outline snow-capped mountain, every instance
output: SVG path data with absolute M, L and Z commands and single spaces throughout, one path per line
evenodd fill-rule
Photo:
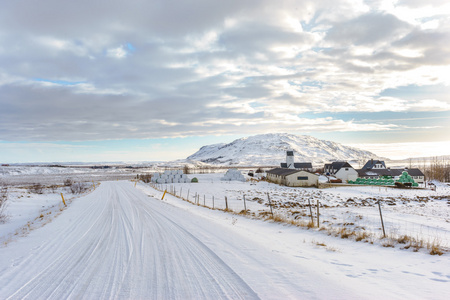
M 316 166 L 327 162 L 340 161 L 360 162 L 372 158 L 379 158 L 378 156 L 370 152 L 328 141 L 322 140 L 309 136 L 304 135 L 300 136 L 291 134 L 262 134 L 238 139 L 228 144 L 223 143 L 204 146 L 197 152 L 185 159 L 189 161 L 199 161 L 205 163 L 217 165 L 232 165 L 267 166 L 272 165 L 274 166 L 286 161 L 286 150 L 294 150 L 294 162 L 311 162 Z

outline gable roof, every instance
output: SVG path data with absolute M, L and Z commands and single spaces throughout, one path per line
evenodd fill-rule
M 294 167 L 297 168 L 312 168 L 312 163 L 304 162 L 302 163 L 294 163 Z
M 365 165 L 361 168 L 364 169 L 371 169 L 377 164 L 382 164 L 385 169 L 386 167 L 385 162 L 383 161 L 371 159 L 372 160 L 367 161 Z
M 282 176 L 286 176 L 301 172 L 304 172 L 317 176 L 317 175 L 307 171 L 294 169 L 279 168 L 275 168 L 266 172 L 266 173 L 276 175 Z
M 333 169 L 338 171 L 339 170 L 344 167 L 354 168 L 347 162 L 334 162 L 330 164 L 325 164 L 325 169 Z
M 312 170 L 312 163 L 294 163 L 294 168 L 297 169 L 311 168 Z M 281 168 L 288 168 L 287 163 L 282 163 L 280 164 Z

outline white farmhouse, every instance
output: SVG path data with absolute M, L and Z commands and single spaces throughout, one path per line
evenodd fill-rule
M 324 171 L 326 175 L 332 175 L 339 179 L 340 179 L 344 182 L 351 180 L 352 181 L 356 180 L 358 177 L 358 172 L 347 162 L 334 162 L 330 164 L 325 164 Z

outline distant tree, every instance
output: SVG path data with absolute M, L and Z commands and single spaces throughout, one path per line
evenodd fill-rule
M 186 165 L 188 164 L 184 165 L 183 169 L 183 173 L 186 174 L 190 174 L 190 169 L 188 165 Z
M 324 167 L 320 167 L 322 168 L 317 168 L 313 171 L 316 173 L 318 173 L 323 174 L 324 172 Z
M 263 169 L 259 167 L 255 172 L 256 173 L 264 173 Z
M 447 157 L 433 157 L 429 163 L 424 170 L 425 176 L 426 176 L 428 180 L 437 180 L 443 182 L 449 182 L 450 180 L 450 163 Z

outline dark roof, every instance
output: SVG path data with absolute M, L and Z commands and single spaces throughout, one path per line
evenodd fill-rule
M 271 174 L 282 176 L 286 176 L 300 172 L 306 172 L 315 175 L 315 174 L 306 171 L 293 169 L 279 168 L 275 168 L 266 172 L 266 173 Z
M 339 170 L 344 167 L 348 167 L 353 168 L 348 162 L 334 162 L 330 164 L 325 164 L 325 169 L 332 169 Z
M 372 176 L 372 177 L 379 176 L 399 176 L 405 171 L 411 176 L 425 176 L 420 169 L 414 168 L 410 169 L 374 169 L 370 170 L 364 169 L 357 170 L 359 177 L 363 177 Z
M 367 161 L 367 162 L 363 167 L 362 169 L 372 169 L 375 165 L 379 163 L 383 165 L 386 168 L 385 162 L 384 161 L 376 160 L 370 159 L 372 160 Z
M 312 163 L 308 163 L 304 162 L 306 163 L 294 163 L 294 167 L 297 168 L 312 168 Z
M 312 163 L 294 163 L 294 167 L 295 169 L 299 169 L 312 168 Z M 287 163 L 282 163 L 280 164 L 281 168 L 288 168 Z

